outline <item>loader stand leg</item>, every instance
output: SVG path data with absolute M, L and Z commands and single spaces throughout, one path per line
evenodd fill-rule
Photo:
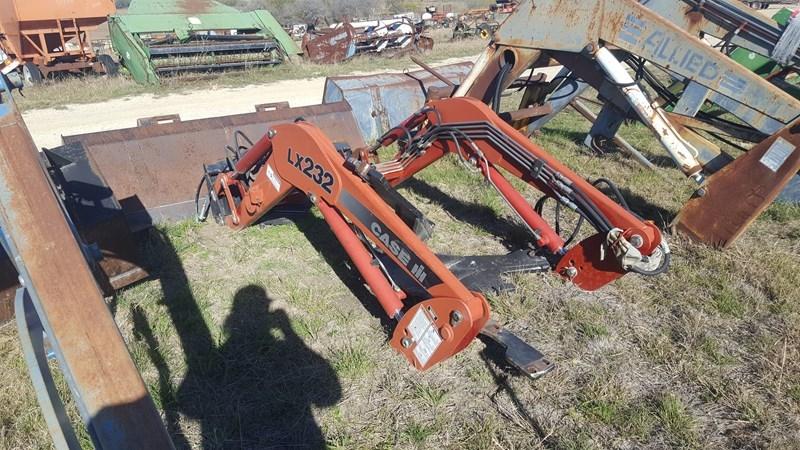
M 353 262 L 389 317 L 397 320 L 401 319 L 402 300 L 404 294 L 395 290 L 388 281 L 377 265 L 373 264 L 373 256 L 365 249 L 363 244 L 338 211 L 321 198 L 317 204 L 325 219 Z M 481 330 L 480 334 L 492 340 L 504 348 L 506 360 L 523 373 L 534 379 L 546 374 L 554 368 L 554 364 L 550 361 L 539 351 L 509 331 L 504 329 L 493 320 L 489 320 Z
M 493 320 L 489 320 L 479 334 L 490 339 L 501 346 L 505 349 L 505 357 L 508 362 L 525 374 L 534 379 L 541 377 L 554 369 L 555 365 L 549 360 L 539 351 L 514 334 L 504 329 Z

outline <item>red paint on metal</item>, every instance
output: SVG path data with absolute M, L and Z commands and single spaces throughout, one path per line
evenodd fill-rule
M 605 236 L 597 234 L 582 241 L 566 253 L 556 266 L 555 271 L 582 289 L 588 291 L 594 291 L 606 285 L 623 276 L 625 272 L 620 266 L 614 256 L 605 245 Z M 569 272 L 570 268 L 577 269 L 576 275 L 570 279 Z
M 489 318 L 489 307 L 484 297 L 468 290 L 369 184 L 345 165 L 344 159 L 327 136 L 317 127 L 309 122 L 276 125 L 273 139 L 273 148 L 266 160 L 255 172 L 248 183 L 233 182 L 224 174 L 216 179 L 214 191 L 235 210 L 241 219 L 238 224 L 232 222 L 229 214 L 224 221 L 235 230 L 254 223 L 276 205 L 291 191 L 300 191 L 315 199 L 326 220 L 331 226 L 389 316 L 394 318 L 402 304 L 400 294 L 396 292 L 378 267 L 372 265 L 372 257 L 353 230 L 357 229 L 409 276 L 418 281 L 421 288 L 427 291 L 426 300 L 414 306 L 401 318 L 391 343 L 421 371 L 457 353 L 472 341 Z M 437 328 L 447 339 L 434 350 L 427 361 L 419 362 L 413 352 L 414 342 L 402 343 L 413 314 L 420 308 L 425 308 L 425 313 L 434 317 Z M 446 329 L 453 311 L 459 312 L 459 325 Z M 238 189 L 227 189 L 235 184 Z
M 429 123 L 441 126 L 450 124 L 485 123 L 515 142 L 519 152 L 527 152 L 545 165 L 573 189 L 579 191 L 585 199 L 599 210 L 614 228 L 621 228 L 626 239 L 634 235 L 642 237 L 641 254 L 651 256 L 662 241 L 661 233 L 655 224 L 640 219 L 609 198 L 590 183 L 575 173 L 500 118 L 485 104 L 476 99 L 468 97 L 457 97 L 429 102 L 427 113 Z M 475 137 L 460 149 L 446 140 L 434 140 L 424 154 L 401 161 L 405 155 L 400 152 L 393 161 L 383 162 L 378 167 L 393 186 L 411 177 L 448 153 L 465 152 L 468 158 L 485 159 L 488 163 L 501 168 L 547 194 L 553 195 L 552 187 L 537 178 L 532 177 L 529 169 L 519 165 L 508 155 L 485 138 Z M 588 261 L 584 266 L 587 271 L 607 271 L 607 274 L 585 275 L 595 281 L 584 283 L 581 287 L 595 289 L 617 278 L 617 274 L 621 269 L 615 257 L 604 250 L 605 243 L 601 239 L 583 241 L 575 252 L 578 256 L 571 259 Z M 538 215 L 532 217 L 525 213 L 531 207 L 525 202 L 515 201 L 512 205 L 533 230 L 542 226 Z M 607 254 L 595 263 L 592 257 Z M 504 190 L 510 191 L 514 187 L 506 186 Z M 425 134 L 425 129 L 413 131 Z M 561 261 L 570 260 L 563 256 Z M 472 149 L 473 142 L 478 149 Z M 384 146 L 392 142 L 384 141 Z
M 232 175 L 234 177 L 239 177 L 254 166 L 259 160 L 267 155 L 272 149 L 272 142 L 269 136 L 265 134 L 249 149 L 235 165 L 235 170 Z
M 493 183 L 514 209 L 522 218 L 539 236 L 536 240 L 536 245 L 542 248 L 546 248 L 551 252 L 556 254 L 563 248 L 564 242 L 561 238 L 547 223 L 543 218 L 536 213 L 525 198 L 508 182 L 504 176 L 491 165 L 481 164 L 481 168 L 485 176 Z
M 317 204 L 324 218 L 359 272 L 381 305 L 388 317 L 392 318 L 396 317 L 403 307 L 403 303 L 378 267 L 373 264 L 373 257 L 364 247 L 364 245 L 358 238 L 336 209 L 323 200 L 319 200 Z
M 132 128 L 64 137 L 64 143 L 81 143 L 85 149 L 95 172 L 101 174 L 122 206 L 134 232 L 149 224 L 149 220 L 180 219 L 191 217 L 194 213 L 194 194 L 198 181 L 198 169 L 204 164 L 214 163 L 226 157 L 225 145 L 232 145 L 234 131 L 241 130 L 254 141 L 263 136 L 272 125 L 291 122 L 300 117 L 314 123 L 327 132 L 336 142 L 344 142 L 355 148 L 365 147 L 349 106 L 345 102 L 296 108 L 279 108 L 274 110 L 212 118 L 172 122 Z

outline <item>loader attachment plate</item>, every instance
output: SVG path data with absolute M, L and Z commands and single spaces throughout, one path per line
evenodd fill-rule
M 766 139 L 710 177 L 704 189 L 705 195 L 692 197 L 680 212 L 673 225 L 678 230 L 701 242 L 720 248 L 727 248 L 772 202 L 784 189 L 800 169 L 800 119 L 786 127 L 778 133 Z
M 364 146 L 350 108 L 344 101 L 330 104 L 291 108 L 286 103 L 256 107 L 257 112 L 220 117 L 183 121 L 176 116 L 139 120 L 139 127 L 63 137 L 65 145 L 82 145 L 93 172 L 101 175 L 113 195 L 120 204 L 131 231 L 139 231 L 161 221 L 178 220 L 194 217 L 195 212 L 194 196 L 200 181 L 196 168 L 219 161 L 227 157 L 225 147 L 234 145 L 235 133 L 240 130 L 252 141 L 259 140 L 273 124 L 290 122 L 302 118 L 319 126 L 334 140 L 346 143 L 355 149 Z M 65 146 L 51 150 L 57 155 L 65 152 Z M 240 137 L 241 145 L 249 145 Z
M 96 244 L 103 257 L 98 264 L 103 273 L 100 281 L 106 294 L 145 278 L 148 274 L 142 265 L 133 233 L 143 230 L 159 222 L 188 219 L 195 216 L 195 195 L 201 180 L 197 175 L 197 168 L 226 158 L 226 146 L 234 145 L 234 136 L 238 130 L 254 141 L 258 140 L 275 124 L 293 121 L 301 117 L 318 125 L 334 139 L 356 148 L 364 146 L 350 108 L 345 101 L 331 104 L 292 108 L 285 103 L 256 106 L 256 112 L 222 117 L 183 121 L 177 116 L 168 116 L 140 119 L 138 127 L 63 137 L 64 146 L 45 151 L 53 179 L 64 194 L 65 204 L 83 239 L 89 244 Z M 240 143 L 247 146 L 240 136 Z

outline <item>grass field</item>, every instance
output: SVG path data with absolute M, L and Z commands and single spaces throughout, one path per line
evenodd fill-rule
M 178 223 L 151 232 L 143 248 L 156 272 L 153 279 L 118 293 L 111 306 L 132 354 L 179 448 L 450 448 L 454 449 L 735 448 L 800 448 L 800 208 L 774 204 L 728 252 L 718 252 L 668 233 L 674 257 L 670 272 L 652 279 L 630 275 L 595 293 L 582 292 L 552 274 L 515 276 L 516 291 L 489 297 L 495 318 L 546 353 L 558 365 L 554 372 L 535 382 L 503 370 L 495 355 L 480 342 L 424 374 L 415 371 L 387 345 L 389 331 L 373 299 L 350 268 L 345 255 L 318 214 L 311 214 L 294 225 L 256 227 L 236 234 L 214 224 Z M 527 244 L 527 233 L 486 184 L 452 160 L 441 161 L 400 190 L 438 225 L 429 245 L 436 251 L 452 254 L 497 254 Z M 634 211 L 666 228 L 692 190 L 692 184 L 667 162 L 652 172 L 619 155 L 595 158 L 577 144 L 589 126 L 571 111 L 552 122 L 535 140 L 587 178 L 608 177 L 620 185 Z M 0 329 L 0 448 L 49 448 L 49 441 L 21 360 L 13 328 Z M 660 148 L 641 126 L 626 126 L 622 134 L 652 159 L 666 161 Z
M 222 87 L 237 87 L 274 81 L 345 75 L 353 73 L 380 70 L 401 70 L 409 66 L 408 57 L 392 58 L 377 56 L 366 56 L 352 59 L 336 65 L 313 64 L 296 57 L 289 63 L 267 68 L 261 68 L 212 74 L 184 74 L 162 78 L 160 85 L 139 85 L 124 73 L 120 76 L 111 78 L 97 76 L 75 77 L 45 83 L 24 90 L 24 96 L 18 96 L 17 103 L 22 111 L 34 109 L 55 108 L 70 104 L 102 102 L 111 99 L 147 93 L 161 95 L 191 91 L 211 90 Z M 435 40 L 434 48 L 422 56 L 425 61 L 432 63 L 448 59 L 476 55 L 485 47 L 486 41 L 475 39 L 451 41 L 452 30 L 440 29 L 429 32 Z

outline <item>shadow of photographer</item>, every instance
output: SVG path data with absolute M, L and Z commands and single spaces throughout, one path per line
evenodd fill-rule
M 327 361 L 307 346 L 295 332 L 285 311 L 271 307 L 272 300 L 260 285 L 247 285 L 236 292 L 230 314 L 225 320 L 221 337 L 215 338 L 206 324 L 175 249 L 168 237 L 154 231 L 148 239 L 148 253 L 154 260 L 154 268 L 161 283 L 164 303 L 167 307 L 173 327 L 181 343 L 186 367 L 185 375 L 177 388 L 172 386 L 173 368 L 159 349 L 159 344 L 143 310 L 135 306 L 131 310 L 137 339 L 145 343 L 149 358 L 159 372 L 157 392 L 153 392 L 164 411 L 170 433 L 177 448 L 192 448 L 187 429 L 193 421 L 200 426 L 201 448 L 325 448 L 325 436 L 314 418 L 312 408 L 335 405 L 341 399 L 341 386 L 334 370 Z

